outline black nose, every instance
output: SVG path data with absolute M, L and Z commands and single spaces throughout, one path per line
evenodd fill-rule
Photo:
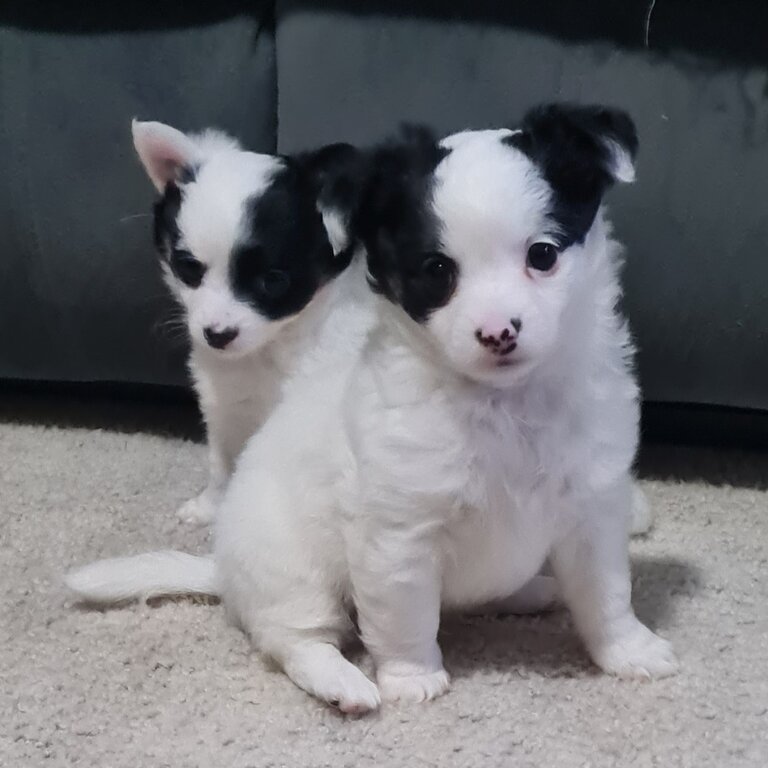
M 207 342 L 212 348 L 219 349 L 223 349 L 238 336 L 238 329 L 231 327 L 218 331 L 211 327 L 207 327 L 203 329 L 203 334 Z

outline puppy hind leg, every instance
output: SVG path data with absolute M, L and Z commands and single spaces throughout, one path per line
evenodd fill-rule
M 308 693 L 348 714 L 361 714 L 378 708 L 380 701 L 377 687 L 354 665 L 345 658 L 339 649 L 343 640 L 352 633 L 354 626 L 345 608 L 342 586 L 344 570 L 336 560 L 333 546 L 318 546 L 318 541 L 299 520 L 291 520 L 291 503 L 279 504 L 279 493 L 268 494 L 270 483 L 280 484 L 278 478 L 263 478 L 262 490 L 269 514 L 258 520 L 258 543 L 248 537 L 247 552 L 240 550 L 240 539 L 223 542 L 230 562 L 251 557 L 249 567 L 230 571 L 229 591 L 230 607 L 236 620 L 248 633 L 259 650 L 278 664 L 294 684 Z
M 230 604 L 234 618 L 250 636 L 259 651 L 275 661 L 296 686 L 347 714 L 360 714 L 377 709 L 380 701 L 377 687 L 353 664 L 344 657 L 339 649 L 344 638 L 350 634 L 354 626 L 344 608 L 333 573 L 313 565 L 311 556 L 299 548 L 290 549 L 291 556 L 288 561 L 270 558 L 257 579 L 230 583 L 230 595 L 241 598 L 237 606 Z M 264 524 L 267 535 L 271 526 Z
M 377 686 L 367 678 L 362 671 L 343 656 L 336 644 L 323 640 L 314 640 L 306 636 L 282 642 L 277 653 L 272 654 L 281 665 L 288 677 L 301 689 L 337 708 L 345 714 L 363 714 L 377 709 L 381 703 Z
M 247 616 L 245 623 L 260 650 L 276 662 L 296 686 L 347 714 L 360 714 L 377 709 L 380 703 L 378 688 L 359 669 L 342 655 L 340 648 L 343 639 L 351 634 L 353 626 L 336 591 L 319 570 L 315 570 L 313 579 L 308 571 L 301 580 L 302 564 L 295 564 L 290 577 L 281 584 L 281 593 L 273 593 L 271 605 L 262 605 L 260 610 Z

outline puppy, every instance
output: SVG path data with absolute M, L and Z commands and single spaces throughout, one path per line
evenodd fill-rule
M 436 639 L 441 606 L 468 607 L 513 593 L 536 575 L 547 557 L 590 656 L 605 671 L 623 677 L 658 677 L 674 673 L 677 664 L 669 644 L 640 623 L 632 611 L 627 537 L 632 493 L 631 467 L 638 439 L 638 389 L 631 371 L 632 350 L 627 325 L 617 313 L 619 252 L 601 208 L 602 195 L 614 183 L 634 180 L 635 128 L 626 113 L 602 108 L 550 106 L 529 113 L 518 130 L 464 132 L 438 143 L 424 130 L 380 151 L 354 226 L 367 250 L 370 285 L 378 293 L 377 326 L 344 387 L 332 379 L 284 405 L 248 449 L 225 501 L 215 545 L 225 604 L 262 650 L 276 659 L 298 686 L 348 712 L 367 711 L 383 698 L 420 701 L 443 694 L 450 684 Z M 338 645 L 351 628 L 348 606 L 354 604 L 362 640 L 374 659 L 378 687 L 342 656 Z M 331 406 L 325 414 L 312 406 L 318 401 Z
M 589 653 L 602 670 L 624 677 L 656 677 L 674 673 L 677 664 L 669 644 L 638 622 L 631 608 L 627 540 L 632 492 L 631 466 L 637 442 L 638 392 L 630 367 L 632 352 L 626 323 L 617 315 L 619 251 L 600 208 L 603 194 L 615 181 L 632 181 L 637 140 L 628 116 L 608 109 L 552 106 L 529 113 L 519 130 L 464 132 L 438 143 L 425 129 L 374 152 L 352 228 L 367 249 L 368 280 L 375 293 L 351 298 L 338 325 L 349 328 L 372 307 L 374 323 L 356 360 L 341 358 L 317 377 L 293 377 L 263 428 L 249 441 L 225 495 L 217 522 L 215 559 L 163 552 L 89 566 L 69 577 L 68 585 L 85 598 L 110 601 L 152 592 L 209 591 L 221 595 L 229 614 L 299 687 L 346 712 L 366 712 L 387 700 L 423 701 L 444 693 L 450 684 L 436 639 L 441 608 L 472 608 L 539 585 L 539 570 L 547 557 Z M 352 608 L 376 667 L 376 685 L 341 654 L 341 644 L 353 631 Z
M 295 322 L 322 288 L 348 265 L 352 251 L 346 236 L 345 223 L 351 198 L 339 179 L 349 178 L 358 153 L 346 144 L 291 158 L 244 152 L 237 142 L 216 130 L 190 136 L 161 123 L 133 121 L 133 139 L 138 156 L 161 197 L 154 207 L 154 238 L 167 286 L 183 310 L 190 343 L 189 368 L 208 433 L 210 477 L 206 490 L 183 505 L 178 514 L 186 522 L 209 523 L 245 440 L 258 429 L 277 399 L 282 382 L 296 366 L 313 322 L 308 316 L 303 323 Z

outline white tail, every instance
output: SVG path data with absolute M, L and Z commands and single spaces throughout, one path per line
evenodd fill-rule
M 66 575 L 65 584 L 82 600 L 95 603 L 113 603 L 136 599 L 147 599 L 152 597 L 191 594 L 218 596 L 219 591 L 214 560 L 212 556 L 196 556 L 177 551 L 165 550 L 128 557 L 101 560 L 82 567 Z

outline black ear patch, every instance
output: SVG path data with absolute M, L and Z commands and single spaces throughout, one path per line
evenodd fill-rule
M 424 262 L 439 253 L 440 241 L 438 226 L 430 209 L 434 170 L 450 150 L 439 146 L 437 138 L 431 130 L 423 126 L 403 126 L 398 137 L 375 148 L 368 157 L 365 183 L 362 190 L 361 200 L 353 220 L 353 229 L 366 247 L 370 283 L 372 288 L 403 308 L 415 321 L 424 322 L 432 310 L 445 303 L 445 297 L 437 295 L 423 286 Z
M 279 319 L 296 314 L 306 306 L 320 288 L 348 266 L 355 250 L 351 237 L 348 247 L 335 255 L 323 221 L 321 207 L 331 207 L 343 221 L 348 221 L 357 198 L 361 175 L 358 168 L 360 153 L 350 145 L 332 145 L 314 152 L 283 158 L 284 165 L 274 176 L 268 188 L 249 203 L 246 239 L 235 248 L 230 261 L 230 280 L 234 293 L 266 318 Z
M 350 144 L 344 143 L 335 143 L 315 151 L 301 154 L 289 159 L 290 162 L 300 167 L 314 188 L 316 199 L 320 207 L 334 210 L 347 218 L 351 216 L 358 200 L 363 179 L 362 174 L 362 153 Z
M 332 214 L 344 229 L 342 236 L 343 243 L 330 243 L 336 248 L 331 265 L 331 274 L 338 274 L 348 266 L 354 254 L 356 243 L 351 231 L 351 221 L 360 197 L 363 181 L 363 153 L 352 145 L 345 143 L 335 143 L 316 150 L 287 158 L 288 163 L 300 169 L 313 191 L 316 206 L 320 211 Z
M 555 193 L 554 208 L 550 215 L 558 226 L 561 248 L 582 241 L 592 224 L 604 193 L 614 182 L 631 180 L 632 163 L 639 147 L 635 126 L 628 114 L 620 110 L 605 107 L 553 104 L 539 107 L 528 112 L 522 122 L 521 130 L 503 139 L 505 143 L 523 152 L 538 166 Z

